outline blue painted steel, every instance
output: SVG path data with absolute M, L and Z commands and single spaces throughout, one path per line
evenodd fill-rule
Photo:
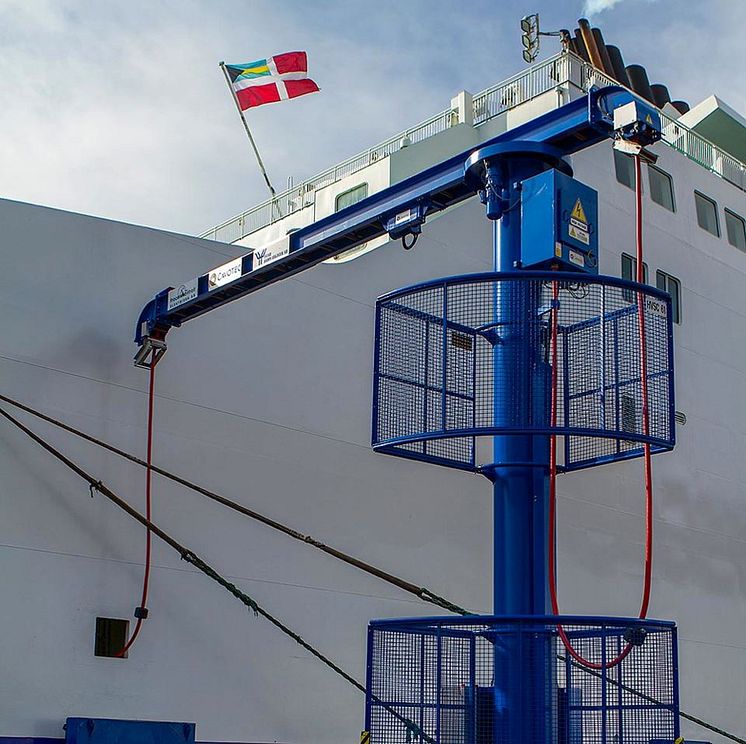
M 144 721 L 70 717 L 65 723 L 65 744 L 195 744 L 195 723 Z
M 495 272 L 480 272 L 464 275 L 453 275 L 420 282 L 390 291 L 377 298 L 379 302 L 393 300 L 409 294 L 414 291 L 424 290 L 449 284 L 458 281 L 465 283 L 477 283 L 491 280 L 495 278 Z M 670 295 L 665 291 L 651 285 L 640 285 L 633 281 L 613 276 L 579 274 L 577 280 L 589 284 L 601 284 L 616 287 L 627 290 L 633 293 L 642 287 L 646 293 L 664 302 L 670 299 Z M 559 277 L 552 272 L 531 270 L 522 270 L 517 274 L 517 278 L 550 281 Z M 571 280 L 572 278 L 562 274 L 559 279 L 566 282 Z
M 547 561 L 540 558 L 545 555 L 546 531 L 539 528 L 546 525 L 548 498 L 546 473 L 520 464 L 530 462 L 548 467 L 548 445 L 533 436 L 516 434 L 493 438 L 493 462 L 502 464 L 492 470 L 494 530 L 493 604 L 495 614 L 543 614 L 548 608 L 545 603 Z M 540 365 L 540 352 L 524 334 L 524 316 L 535 317 L 538 311 L 538 297 L 533 296 L 529 282 L 495 283 L 494 322 L 501 325 L 500 339 L 493 347 L 493 420 L 496 428 L 510 424 L 515 414 L 505 402 L 516 398 L 517 390 L 518 419 L 528 420 L 533 388 L 542 384 L 541 376 L 548 373 L 548 367 Z M 558 160 L 556 153 L 538 147 L 524 155 L 521 142 L 516 152 L 483 148 L 470 159 L 466 170 L 473 170 L 478 162 L 476 155 L 488 158 L 487 175 L 495 180 L 491 183 L 509 204 L 520 203 L 520 183 Z M 495 272 L 513 273 L 521 264 L 521 218 L 518 209 L 504 209 L 494 231 L 493 266 Z M 532 378 L 524 372 L 538 367 L 539 372 Z M 490 174 L 493 168 L 500 172 Z
M 65 739 L 60 737 L 32 737 L 0 736 L 0 744 L 64 744 Z M 241 744 L 237 742 L 230 742 L 199 741 L 195 744 Z M 695 742 L 692 744 L 707 744 L 700 742 Z M 691 744 L 689 741 L 687 744 Z
M 666 621 L 619 618 L 527 615 L 523 616 L 478 616 L 394 619 L 371 621 L 368 631 L 368 688 L 366 704 L 371 740 L 377 744 L 410 741 L 407 731 L 415 726 L 423 732 L 418 741 L 431 740 L 437 744 L 533 744 L 544 742 L 580 744 L 588 733 L 594 742 L 637 744 L 660 738 L 672 744 L 678 733 L 679 706 L 675 672 L 676 626 Z M 645 629 L 645 640 L 612 669 L 598 672 L 573 661 L 559 637 L 558 626 L 563 627 L 573 647 L 596 664 L 608 660 L 626 646 L 625 636 L 633 629 Z M 526 688 L 540 684 L 542 695 L 526 696 Z
M 547 567 L 549 422 L 540 418 L 548 411 L 551 371 L 546 354 L 548 313 L 541 281 L 520 281 L 522 262 L 543 267 L 558 257 L 571 270 L 580 251 L 584 271 L 597 267 L 596 208 L 587 188 L 565 179 L 573 173 L 563 157 L 610 136 L 614 109 L 636 98 L 614 85 L 579 99 L 492 139 L 476 152 L 463 153 L 288 236 L 284 252 L 274 262 L 256 267 L 253 253 L 242 257 L 235 279 L 219 287 L 209 285 L 207 274 L 196 278 L 196 297 L 168 310 L 169 290 L 161 291 L 140 314 L 135 343 L 223 305 L 386 233 L 393 237 L 419 231 L 428 215 L 469 198 L 477 190 L 494 224 L 494 270 L 504 280 L 492 282 L 492 315 L 475 328 L 449 320 L 449 284 L 442 281 L 440 316 L 413 308 L 388 307 L 403 321 L 424 324 L 425 361 L 423 382 L 413 383 L 396 371 L 380 371 L 381 305 L 377 306 L 373 438 L 384 452 L 393 448 L 402 456 L 475 469 L 475 437 L 482 428 L 493 435 L 493 462 L 480 470 L 494 482 L 494 612 L 502 618 L 492 631 L 480 633 L 492 646 L 490 742 L 550 742 L 555 719 L 556 625 L 540 624 L 548 608 Z M 443 672 L 452 686 L 451 670 L 442 668 L 452 658 L 452 642 L 474 632 L 455 623 L 449 628 L 440 621 L 422 637 L 435 635 L 435 697 L 432 706 L 435 741 L 452 740 L 449 721 L 458 707 L 442 696 Z M 381 385 L 414 389 L 422 397 L 423 423 L 411 440 L 422 445 L 418 451 L 406 446 L 407 434 L 391 434 L 381 413 Z M 477 426 L 476 343 L 487 342 L 492 371 L 492 425 Z M 378 725 L 370 706 L 417 707 L 417 703 L 381 700 L 371 692 L 380 679 L 369 660 L 366 726 Z M 572 233 L 569 201 L 581 196 L 588 220 L 576 219 L 575 228 L 586 234 Z M 572 694 L 568 675 L 567 721 L 576 713 L 596 712 Z M 580 334 L 595 333 L 592 323 L 570 331 L 563 326 L 563 349 Z M 553 210 L 531 203 L 551 180 Z M 526 245 L 522 253 L 521 190 L 527 181 Z M 601 675 L 602 723 L 607 721 L 608 693 L 606 675 Z M 467 673 L 474 706 L 478 698 L 473 659 Z M 517 633 L 504 631 L 505 615 L 531 617 L 514 623 Z M 430 368 L 430 353 L 440 345 L 442 368 Z M 596 638 L 593 628 L 581 628 L 578 642 Z M 449 354 L 462 361 L 452 381 Z M 583 397 L 582 392 L 564 397 L 568 409 Z M 456 445 L 456 455 L 436 440 L 448 438 Z M 420 727 L 424 727 L 424 691 L 419 698 Z M 608 387 L 603 377 L 596 387 L 604 401 Z M 424 649 L 420 655 L 420 685 L 426 673 Z M 480 740 L 478 724 L 472 724 L 472 742 Z M 369 636 L 369 656 L 375 657 L 377 646 Z M 603 662 L 608 651 L 604 634 L 600 654 Z M 470 389 L 465 369 L 474 370 Z M 555 215 L 546 229 L 544 213 Z M 600 327 L 606 329 L 606 314 L 600 315 Z M 439 422 L 438 430 L 429 431 L 430 421 Z M 540 176 L 549 169 L 557 169 L 556 175 Z M 665 299 L 669 322 L 671 299 Z M 641 435 L 630 429 L 628 439 Z M 476 655 L 474 637 L 469 645 Z M 484 626 L 484 618 L 471 622 Z
M 598 196 L 595 190 L 557 170 L 551 170 L 523 181 L 521 193 L 521 259 L 523 267 L 548 270 L 555 264 L 562 270 L 598 274 Z M 577 204 L 581 204 L 582 218 L 572 216 Z
M 370 629 L 381 629 L 388 628 L 394 630 L 411 628 L 424 630 L 428 627 L 437 625 L 460 626 L 503 624 L 526 624 L 532 622 L 549 625 L 587 626 L 622 625 L 635 628 L 639 627 L 646 628 L 650 627 L 673 630 L 677 627 L 674 621 L 649 618 L 645 619 L 599 615 L 554 615 L 550 614 L 540 615 L 527 614 L 521 615 L 492 615 L 436 616 L 413 616 L 370 620 L 368 624 Z
M 680 701 L 679 674 L 679 662 L 677 636 L 677 629 L 675 626 L 672 631 L 673 635 L 673 662 L 672 673 L 673 695 L 673 704 L 676 710 L 679 711 Z M 675 721 L 675 725 L 674 740 L 678 739 L 680 735 L 680 720 L 677 714 Z
M 428 281 L 386 294 L 377 302 L 374 368 L 373 446 L 376 451 L 492 475 L 498 466 L 542 468 L 547 464 L 541 455 L 522 459 L 506 458 L 477 462 L 473 438 L 500 435 L 556 435 L 565 437 L 565 470 L 574 470 L 640 456 L 643 442 L 649 442 L 654 452 L 669 451 L 675 442 L 670 298 L 663 291 L 614 277 L 524 270 L 511 273 L 483 273 Z M 522 316 L 523 333 L 532 336 L 535 356 L 516 356 L 518 382 L 506 382 L 500 411 L 493 407 L 494 349 L 502 331 L 492 314 L 500 283 L 535 286 L 513 295 L 536 305 L 532 292 L 543 292 L 535 324 L 527 310 Z M 636 303 L 631 300 L 639 289 L 660 313 L 652 313 L 648 323 L 649 379 L 651 410 L 651 433 L 646 437 L 639 426 L 639 381 Z M 560 275 L 560 415 L 556 429 L 550 428 L 547 346 L 551 281 Z M 625 427 L 620 391 L 634 393 L 638 412 L 635 428 Z M 451 343 L 444 350 L 446 356 L 427 345 L 431 329 L 448 329 Z M 450 414 L 443 427 L 443 359 L 451 370 L 447 376 L 446 402 Z M 453 297 L 453 314 L 444 311 L 445 294 Z M 461 339 L 461 353 L 453 345 L 454 335 Z M 431 365 L 440 371 L 437 379 L 428 371 Z M 534 379 L 529 392 L 524 381 Z
M 221 287 L 210 290 L 208 283 L 209 272 L 197 277 L 197 297 L 169 311 L 167 295 L 173 286 L 163 290 L 141 310 L 135 333 L 135 343 L 142 345 L 144 336 L 165 332 L 222 305 L 245 296 L 265 286 L 298 273 L 324 260 L 386 233 L 384 224 L 408 208 L 423 210 L 427 215 L 472 197 L 474 192 L 464 181 L 464 162 L 472 153 L 467 151 L 388 188 L 290 235 L 288 256 L 254 270 L 252 253 L 242 257 L 242 271 L 239 279 Z M 553 147 L 565 154 L 571 154 L 611 136 L 613 124 L 613 108 L 636 99 L 632 94 L 616 86 L 610 86 L 588 94 L 489 140 L 484 146 L 516 141 L 528 141 Z
M 494 548 L 493 601 L 495 614 L 545 614 L 549 605 L 547 575 L 548 491 L 549 437 L 513 434 L 493 437 L 493 465 L 488 474 L 493 483 Z M 492 377 L 493 423 L 496 428 L 508 427 L 517 420 L 529 421 L 537 399 L 546 402 L 551 370 L 531 326 L 539 323 L 541 288 L 535 282 L 509 281 L 493 282 L 493 362 Z M 572 170 L 562 158 L 563 152 L 548 144 L 516 141 L 510 144 L 498 144 L 476 150 L 465 163 L 465 182 L 481 187 L 480 196 L 490 219 L 497 221 L 493 230 L 493 270 L 509 277 L 521 267 L 521 212 L 516 208 L 521 202 L 522 182 L 552 168 L 571 176 Z M 495 691 L 505 703 L 506 741 L 530 741 L 531 733 L 552 719 L 553 674 L 543 661 L 548 651 L 545 641 L 538 642 L 533 650 L 533 667 L 523 656 L 523 638 L 507 638 L 502 648 L 495 647 Z M 527 684 L 515 686 L 515 676 L 526 679 Z M 536 741 L 551 741 L 547 730 Z

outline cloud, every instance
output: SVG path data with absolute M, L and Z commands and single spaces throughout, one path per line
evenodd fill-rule
M 494 51 L 474 52 L 474 66 L 442 65 L 444 48 L 433 42 L 439 28 L 448 28 L 451 39 L 468 39 L 470 18 L 447 3 L 418 1 L 409 10 L 420 19 L 416 27 L 401 22 L 401 7 L 395 2 L 378 4 L 374 17 L 354 3 L 334 2 L 265 4 L 233 0 L 183 0 L 83 3 L 72 0 L 41 1 L 0 0 L 0 101 L 0 196 L 172 229 L 199 232 L 266 198 L 266 191 L 217 64 L 220 59 L 233 61 L 300 48 L 308 50 L 312 76 L 322 85 L 321 94 L 249 111 L 248 117 L 276 189 L 283 190 L 290 175 L 298 182 L 447 107 L 451 96 L 482 74 L 482 87 L 494 81 Z M 461 42 L 450 41 L 447 48 L 460 60 L 466 52 Z
M 585 2 L 583 11 L 584 15 L 591 16 L 601 12 L 612 8 L 623 0 L 586 0 Z
M 375 5 L 361 0 L 284 0 L 270 5 L 253 0 L 127 0 L 98 0 L 0 0 L 0 196 L 197 234 L 264 200 L 266 191 L 217 64 L 218 60 L 238 61 L 294 49 L 307 49 L 311 74 L 321 85 L 322 93 L 249 111 L 248 118 L 276 189 L 283 189 L 291 175 L 297 183 L 446 108 L 452 96 L 464 87 L 476 93 L 523 68 L 515 5 L 499 9 L 487 0 L 458 4 L 443 0 L 379 0 Z M 644 2 L 646 13 L 629 13 L 622 24 L 604 29 L 607 40 L 620 46 L 627 61 L 645 63 L 654 78 L 670 84 L 672 96 L 695 102 L 715 91 L 736 108 L 746 108 L 746 85 L 741 78 L 721 74 L 739 58 L 746 12 L 730 0 L 712 0 L 706 8 L 693 3 L 686 13 L 671 15 L 662 3 Z M 569 1 L 534 0 L 549 29 L 566 25 Z M 620 0 L 586 0 L 586 5 L 604 10 Z M 690 44 L 696 37 L 717 40 L 710 44 Z

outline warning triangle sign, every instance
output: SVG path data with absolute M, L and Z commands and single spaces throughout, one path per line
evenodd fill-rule
M 586 224 L 588 223 L 584 209 L 582 204 L 580 198 L 578 198 L 573 209 L 571 213 L 571 217 L 580 222 Z

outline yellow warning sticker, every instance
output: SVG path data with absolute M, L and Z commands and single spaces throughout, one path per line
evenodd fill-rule
M 368 731 L 362 731 L 360 737 L 360 744 L 370 744 L 370 732 Z
M 589 224 L 580 198 L 578 198 L 573 209 L 570 217 L 586 225 Z
M 579 241 L 588 246 L 590 242 L 589 235 L 587 228 L 583 228 L 573 224 L 571 224 L 568 229 L 569 236 L 574 239 Z

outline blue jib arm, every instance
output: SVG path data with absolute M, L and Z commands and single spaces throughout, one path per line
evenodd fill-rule
M 475 191 L 464 180 L 464 163 L 472 151 L 465 151 L 338 212 L 292 233 L 266 250 L 252 251 L 175 288 L 169 287 L 159 292 L 143 309 L 137 321 L 135 341 L 140 349 L 134 361 L 140 366 L 150 366 L 144 361 L 152 351 L 154 359 L 165 352 L 165 336 L 169 329 L 275 282 L 291 276 L 384 234 L 399 237 L 418 232 L 426 217 L 472 197 Z M 494 144 L 521 141 L 548 144 L 569 155 L 614 135 L 614 109 L 634 101 L 646 114 L 659 120 L 656 110 L 617 85 L 591 90 L 588 94 L 483 143 L 481 147 Z

